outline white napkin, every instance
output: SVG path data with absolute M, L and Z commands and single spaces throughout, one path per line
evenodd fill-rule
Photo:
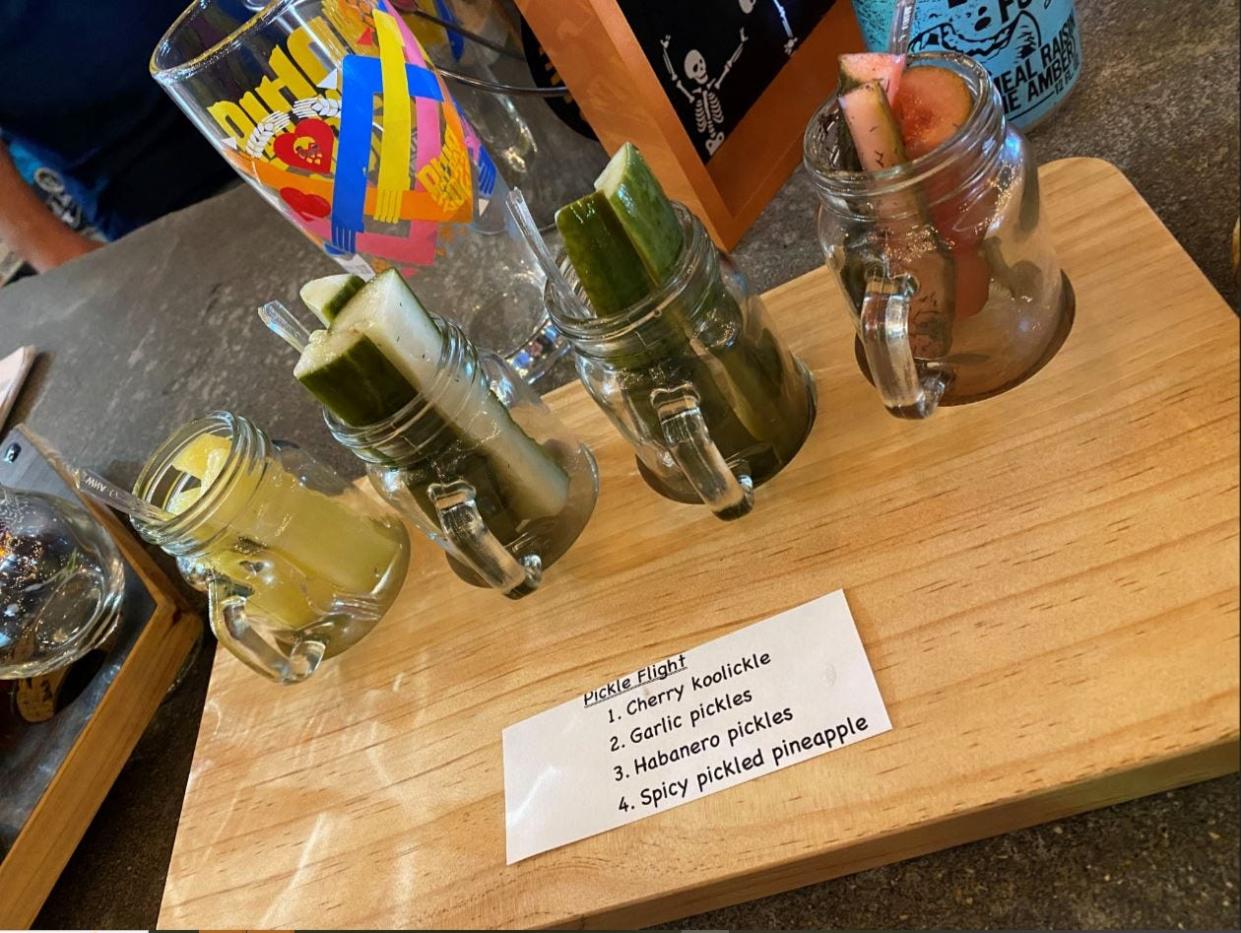
M 9 412 L 17 396 L 37 353 L 34 347 L 26 346 L 0 360 L 0 433 L 2 433 Z

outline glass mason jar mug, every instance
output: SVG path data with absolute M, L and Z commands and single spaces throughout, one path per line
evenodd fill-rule
M 322 661 L 344 651 L 370 632 L 394 601 L 405 578 L 409 557 L 408 535 L 399 520 L 298 447 L 274 442 L 248 419 L 226 412 L 217 412 L 183 426 L 160 446 L 141 469 L 133 494 L 172 513 L 166 522 L 132 521 L 142 536 L 174 557 L 187 581 L 208 594 L 210 624 L 220 643 L 256 672 L 281 683 L 299 682 L 312 675 Z
M 104 644 L 119 623 L 124 586 L 124 566 L 110 535 L 81 506 L 51 495 L 9 489 L 0 484 L 0 679 L 32 678 L 65 667 Z
M 575 293 L 571 300 L 549 283 L 544 295 L 553 321 L 575 348 L 578 373 L 586 389 L 636 451 L 640 473 L 655 491 L 678 502 L 705 503 L 719 518 L 734 519 L 750 512 L 754 488 L 775 476 L 802 447 L 815 418 L 813 377 L 773 331 L 763 304 L 730 258 L 717 250 L 701 223 L 679 204 L 675 206 L 684 234 L 682 252 L 673 275 L 662 288 L 616 315 L 596 317 L 570 263 L 562 255 L 559 264 Z
M 567 551 L 587 524 L 598 494 L 597 472 L 591 451 L 565 428 L 530 387 L 515 376 L 511 368 L 495 354 L 480 354 L 455 324 L 437 318 L 442 339 L 436 378 L 395 414 L 379 422 L 361 427 L 347 425 L 325 408 L 325 419 L 335 438 L 366 463 L 371 482 L 383 497 L 447 552 L 449 563 L 460 578 L 474 585 L 493 587 L 514 600 L 533 592 L 542 582 L 543 572 Z
M 1025 139 L 1006 122 L 997 91 L 982 66 L 965 56 L 937 53 L 911 56 L 907 68 L 947 68 L 964 80 L 973 98 L 972 110 L 958 132 L 930 152 L 879 172 L 852 172 L 843 167 L 839 103 L 833 98 L 812 119 L 805 133 L 804 162 L 819 192 L 818 234 L 829 268 L 836 272 L 849 301 L 869 376 L 892 414 L 912 418 L 928 417 L 939 404 L 959 404 L 991 397 L 1029 378 L 1053 356 L 1068 334 L 1073 316 L 1073 293 L 1055 255 L 1042 215 L 1037 168 Z

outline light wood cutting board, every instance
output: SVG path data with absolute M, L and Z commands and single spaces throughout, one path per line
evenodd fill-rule
M 1058 356 L 1030 381 L 1003 396 L 914 423 L 890 417 L 857 369 L 842 294 L 826 272 L 811 273 L 768 294 L 779 328 L 816 373 L 820 410 L 811 439 L 787 471 L 759 491 L 754 514 L 734 524 L 659 498 L 639 480 L 629 452 L 577 385 L 554 393 L 553 407 L 596 448 L 602 493 L 588 530 L 535 595 L 516 604 L 461 584 L 425 541 L 397 608 L 372 635 L 305 685 L 283 689 L 261 681 L 222 650 L 217 657 L 159 921 L 160 928 L 633 926 L 733 903 L 1236 770 L 1238 762 L 1238 320 L 1121 174 L 1103 161 L 1076 159 L 1043 168 L 1044 195 L 1078 299 L 1076 325 Z M 602 835 L 505 867 L 501 728 L 633 669 L 837 589 L 844 588 L 895 726 L 891 732 Z

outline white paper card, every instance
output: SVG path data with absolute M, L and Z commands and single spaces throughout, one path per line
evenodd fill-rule
M 503 730 L 503 744 L 508 864 L 623 825 L 890 730 L 890 721 L 842 590 L 838 591 L 677 655 L 659 660 Z
M 15 400 L 36 355 L 35 348 L 26 346 L 0 359 L 0 433 L 2 433 L 7 416 Z

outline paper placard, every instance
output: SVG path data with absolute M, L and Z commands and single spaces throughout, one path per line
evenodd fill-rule
M 842 590 L 835 592 L 672 657 L 661 659 L 503 730 L 503 744 L 508 864 L 623 825 L 890 730 L 890 721 Z
M 9 411 L 15 401 L 36 356 L 36 349 L 27 345 L 0 359 L 0 433 L 2 433 Z

